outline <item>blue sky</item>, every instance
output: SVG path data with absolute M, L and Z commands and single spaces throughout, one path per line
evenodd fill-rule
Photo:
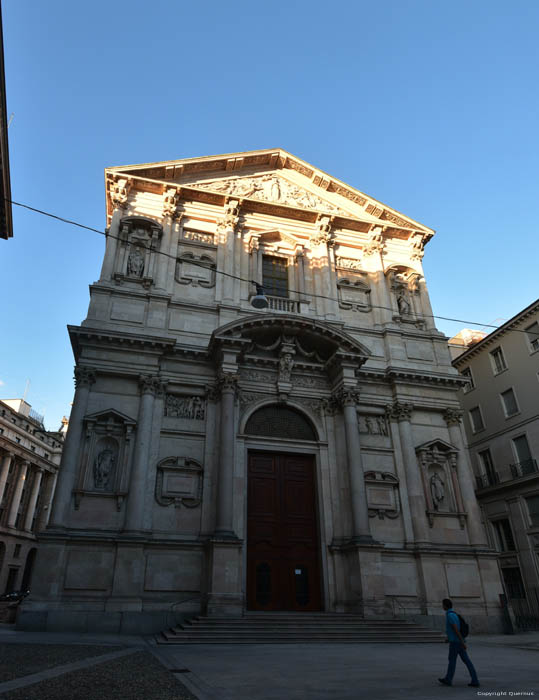
M 539 103 L 537 86 L 539 3 L 530 1 L 392 0 L 323 3 L 316 0 L 266 3 L 164 0 L 78 3 L 65 0 L 3 0 L 8 112 L 15 114 L 9 131 L 13 199 L 101 229 L 105 228 L 104 167 L 264 148 L 281 147 L 438 231 L 427 247 L 424 266 L 435 314 L 485 323 L 507 319 L 537 298 L 536 269 L 538 247 L 536 221 Z M 99 277 L 104 238 L 14 207 L 14 239 L 0 242 L 0 282 L 3 298 L 0 397 L 21 396 L 30 378 L 27 400 L 46 415 L 46 426 L 56 429 L 73 396 L 73 359 L 65 324 L 79 324 L 87 313 L 88 285 Z M 439 330 L 453 336 L 464 324 L 438 321 Z

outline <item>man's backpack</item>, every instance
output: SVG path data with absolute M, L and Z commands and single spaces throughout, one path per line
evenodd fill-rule
M 469 634 L 469 625 L 461 615 L 457 613 L 457 616 L 459 620 L 460 626 L 460 633 L 463 638 L 466 638 Z

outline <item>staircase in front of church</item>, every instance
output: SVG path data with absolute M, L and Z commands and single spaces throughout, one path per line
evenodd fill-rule
M 158 644 L 272 644 L 295 643 L 433 643 L 445 641 L 445 637 L 438 631 L 399 619 L 366 619 L 358 615 L 337 613 L 248 613 L 241 617 L 235 618 L 213 616 L 209 617 L 197 616 L 161 633 L 157 638 Z

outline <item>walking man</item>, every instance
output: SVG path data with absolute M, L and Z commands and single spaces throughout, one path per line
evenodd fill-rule
M 471 677 L 471 681 L 468 685 L 472 687 L 479 687 L 480 685 L 475 668 L 466 651 L 466 645 L 460 631 L 460 621 L 458 616 L 452 608 L 452 601 L 446 598 L 442 602 L 443 608 L 446 613 L 446 633 L 449 644 L 448 667 L 445 677 L 437 679 L 442 685 L 451 686 L 453 677 L 455 672 L 457 657 L 459 656 L 468 669 Z

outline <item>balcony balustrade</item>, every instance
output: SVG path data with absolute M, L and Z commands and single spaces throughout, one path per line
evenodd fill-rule
M 299 303 L 297 300 L 293 300 L 286 297 L 276 296 L 271 296 L 267 295 L 269 309 L 273 311 L 277 311 L 289 313 L 300 313 Z
M 530 459 L 522 462 L 509 465 L 509 469 L 505 469 L 498 472 L 494 471 L 476 476 L 476 490 L 480 490 L 503 483 L 534 474 L 539 472 L 536 459 Z

